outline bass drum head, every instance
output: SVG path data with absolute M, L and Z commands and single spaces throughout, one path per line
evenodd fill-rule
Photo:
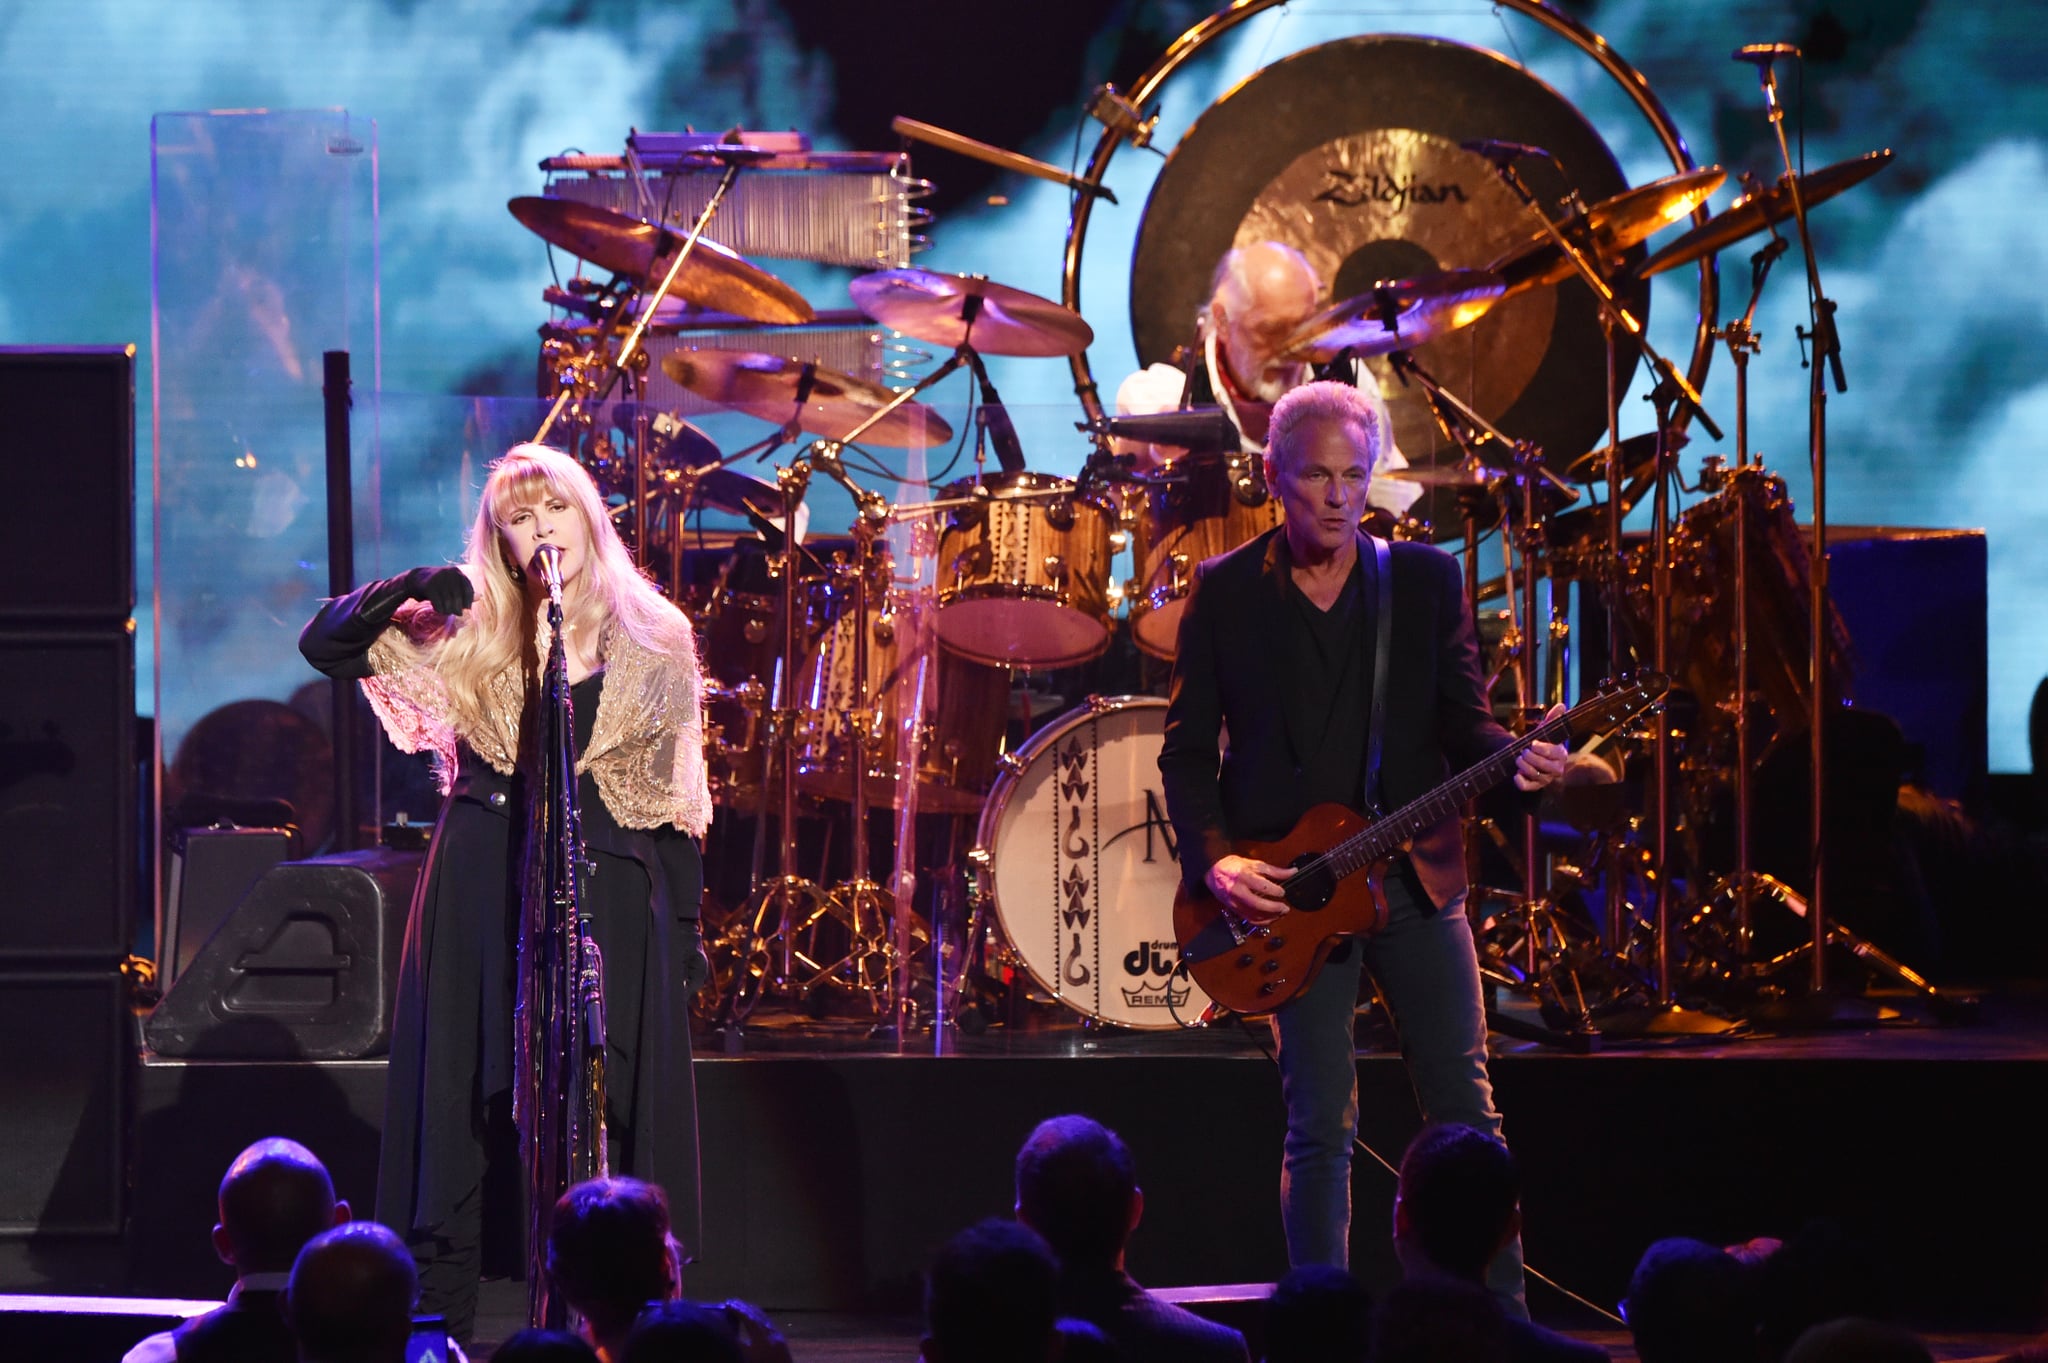
M 1180 873 L 1157 765 L 1163 742 L 1165 701 L 1150 697 L 1098 698 L 1054 721 L 1019 751 L 1017 764 L 997 779 L 976 840 L 990 854 L 992 895 L 998 921 L 1013 951 L 1033 978 L 1064 1004 L 1091 1018 L 1137 1029 L 1170 1029 L 1196 1020 L 1210 1001 L 1189 978 L 1173 974 L 1179 959 L 1171 912 Z

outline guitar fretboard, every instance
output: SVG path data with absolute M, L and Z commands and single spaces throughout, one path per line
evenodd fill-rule
M 1424 795 L 1349 836 L 1298 869 L 1327 869 L 1340 879 L 1368 866 L 1388 859 L 1425 830 L 1460 812 L 1464 805 L 1511 776 L 1520 755 L 1534 742 L 1568 742 L 1574 732 L 1605 731 L 1652 704 L 1665 690 L 1663 677 L 1652 674 L 1618 692 L 1591 699 L 1565 714 L 1539 724 L 1494 753 Z

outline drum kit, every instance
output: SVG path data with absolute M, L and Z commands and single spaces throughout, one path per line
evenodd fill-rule
M 977 276 L 901 266 L 861 274 L 849 289 L 867 323 L 945 353 L 917 382 L 896 386 L 784 353 L 690 346 L 690 318 L 793 328 L 815 317 L 797 291 L 706 234 L 726 193 L 771 154 L 736 132 L 692 146 L 693 165 L 720 178 L 690 230 L 560 196 L 514 199 L 510 209 L 535 235 L 612 275 L 549 293 L 583 321 L 544 328 L 545 423 L 591 467 L 644 566 L 694 618 L 705 665 L 707 736 L 715 800 L 754 831 L 744 897 L 706 920 L 716 980 L 699 1004 L 735 1032 L 767 1000 L 821 1009 L 843 999 L 877 1027 L 986 1023 L 997 999 L 1044 998 L 1092 1022 L 1144 1029 L 1199 1025 L 1209 1004 L 1177 964 L 1170 909 L 1179 868 L 1156 774 L 1166 702 L 1151 695 L 1088 696 L 1045 721 L 1017 681 L 1094 662 L 1127 630 L 1134 657 L 1169 663 L 1196 565 L 1282 523 L 1259 458 L 1219 409 L 1111 417 L 1084 401 L 1088 453 L 1073 479 L 1028 469 L 982 357 L 1082 357 L 1094 333 L 1076 308 Z M 1508 605 L 1489 684 L 1511 675 L 1515 721 L 1538 715 L 1566 687 L 1563 589 L 1580 587 L 1583 619 L 1601 613 L 1615 671 L 1636 662 L 1671 673 L 1696 705 L 1614 745 L 1630 755 L 1574 764 L 1599 779 L 1560 802 L 1581 840 L 1545 865 L 1546 831 L 1532 818 L 1522 832 L 1522 884 L 1479 909 L 1489 978 L 1537 999 L 1554 1027 L 1584 1031 L 1636 1004 L 1669 1016 L 1676 971 L 1695 958 L 1732 977 L 1729 952 L 1686 952 L 1684 935 L 1737 909 L 1744 930 L 1762 878 L 1743 861 L 1720 884 L 1670 840 L 1680 807 L 1699 825 L 1733 780 L 1742 827 L 1745 779 L 1762 734 L 1797 734 L 1813 700 L 1810 639 L 1820 639 L 1833 691 L 1847 679 L 1848 639 L 1831 613 L 1815 628 L 1807 561 L 1783 483 L 1750 454 L 1742 411 L 1757 299 L 1784 243 L 1775 226 L 1883 169 L 1887 151 L 1757 187 L 1715 216 L 1702 207 L 1726 176 L 1697 166 L 1604 197 L 1549 206 L 1516 168 L 1537 147 L 1465 142 L 1524 211 L 1486 257 L 1354 286 L 1287 336 L 1283 357 L 1329 374 L 1372 360 L 1419 397 L 1452 459 L 1386 473 L 1447 497 L 1475 610 L 1503 592 Z M 1522 299 L 1580 284 L 1592 297 L 1608 354 L 1607 436 L 1599 448 L 1558 451 L 1503 430 L 1502 407 L 1433 374 L 1418 353 Z M 1748 312 L 1716 332 L 1737 364 L 1736 460 L 1707 459 L 1695 506 L 1670 514 L 1685 414 L 1713 429 L 1691 378 L 1650 348 L 1637 306 L 1645 279 L 1766 233 Z M 976 384 L 974 473 L 894 505 L 868 486 L 873 448 L 911 450 L 954 439 L 954 428 L 920 397 L 963 369 Z M 654 373 L 708 407 L 757 417 L 772 433 L 732 454 L 645 396 Z M 1617 388 L 1636 354 L 1657 376 L 1658 432 L 1620 438 Z M 848 833 L 844 875 L 829 885 L 800 871 L 798 828 L 806 813 Z M 806 491 L 819 474 L 845 488 L 855 511 L 844 538 L 809 536 Z M 707 572 L 687 520 L 707 508 L 747 522 Z M 899 862 L 887 883 L 874 879 L 870 811 L 894 815 Z M 928 139 L 1013 169 L 1029 159 L 930 128 Z M 909 859 L 918 817 L 945 821 L 937 865 Z M 1600 909 L 1574 916 L 1560 898 L 1575 884 L 1599 885 Z M 1483 583 L 1480 545 L 1499 526 L 1504 573 Z M 1648 495 L 1657 513 L 1649 536 L 1624 534 L 1623 518 Z M 665 328 L 684 338 L 653 362 L 644 338 Z M 1651 256 L 1650 238 L 1690 218 L 1692 229 Z M 1171 457 L 1141 465 L 1121 442 L 1147 442 Z M 1692 919 L 1669 896 L 1686 880 L 1699 887 Z M 772 480 L 735 469 L 781 452 Z M 1610 795 L 1648 766 L 1647 793 Z M 1425 537 L 1426 523 L 1380 528 Z

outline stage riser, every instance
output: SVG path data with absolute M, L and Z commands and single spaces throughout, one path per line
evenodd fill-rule
M 2037 1177 L 2038 1132 L 2016 1112 L 2016 1096 L 2043 1091 L 2048 1063 L 1601 1055 L 1589 1058 L 1508 1056 L 1494 1066 L 1500 1102 L 1528 1176 L 1526 1246 L 1532 1263 L 1595 1300 L 1614 1302 L 1643 1246 L 1660 1235 L 1687 1234 L 1718 1242 L 1791 1232 L 1808 1216 L 1839 1216 L 1882 1248 L 1898 1301 L 1924 1322 L 2027 1328 L 2040 1318 L 2048 1255 L 2036 1229 L 2048 1216 L 2048 1182 Z M 1277 1166 L 1282 1120 L 1276 1077 L 1264 1059 L 1220 1057 L 933 1058 L 752 1056 L 698 1061 L 708 1237 L 688 1282 L 695 1296 L 743 1295 L 783 1309 L 915 1310 L 919 1272 L 932 1249 L 958 1227 L 1011 1209 L 1010 1158 L 1033 1123 L 1060 1112 L 1086 1111 L 1122 1131 L 1134 1150 L 1148 1202 L 1130 1265 L 1139 1280 L 1160 1284 L 1271 1281 L 1285 1269 L 1277 1216 Z M 155 1295 L 217 1295 L 229 1282 L 206 1245 L 218 1175 L 240 1146 L 264 1134 L 288 1134 L 320 1150 L 358 1210 L 369 1211 L 384 1079 L 380 1062 L 148 1065 L 142 1067 L 127 1292 Z M 1418 1124 L 1402 1066 L 1390 1056 L 1360 1062 L 1362 1135 L 1392 1159 Z M 1355 1265 L 1370 1282 L 1387 1281 L 1392 1178 L 1361 1158 L 1355 1183 Z M 62 1290 L 64 1284 L 16 1260 L 0 1289 Z M 1566 1310 L 1538 1286 L 1531 1301 L 1541 1315 Z

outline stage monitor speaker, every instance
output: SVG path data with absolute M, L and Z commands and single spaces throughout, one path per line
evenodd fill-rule
M 284 828 L 243 828 L 232 827 L 180 828 L 173 836 L 158 965 L 158 984 L 167 989 L 191 964 L 200 949 L 265 873 L 288 858 L 291 830 Z
M 124 627 L 105 626 L 91 632 L 0 630 L 0 867 L 5 869 L 7 891 L 0 899 L 0 965 L 36 963 L 111 966 L 131 949 L 136 877 L 138 805 L 136 795 L 133 640 Z
M 8 413 L 3 445 L 11 500 L 31 513 L 15 517 L 0 540 L 0 621 L 125 622 L 134 607 L 135 428 L 133 347 L 0 347 L 0 410 Z
M 237 1059 L 356 1059 L 382 1054 L 388 1046 L 401 943 L 411 895 L 423 854 L 380 849 L 278 864 L 261 877 L 161 1000 L 144 1027 L 149 1047 L 162 1056 Z
M 135 1055 L 125 979 L 117 969 L 88 971 L 0 970 L 0 1147 L 0 1235 L 118 1235 L 122 1230 L 128 1071 Z

